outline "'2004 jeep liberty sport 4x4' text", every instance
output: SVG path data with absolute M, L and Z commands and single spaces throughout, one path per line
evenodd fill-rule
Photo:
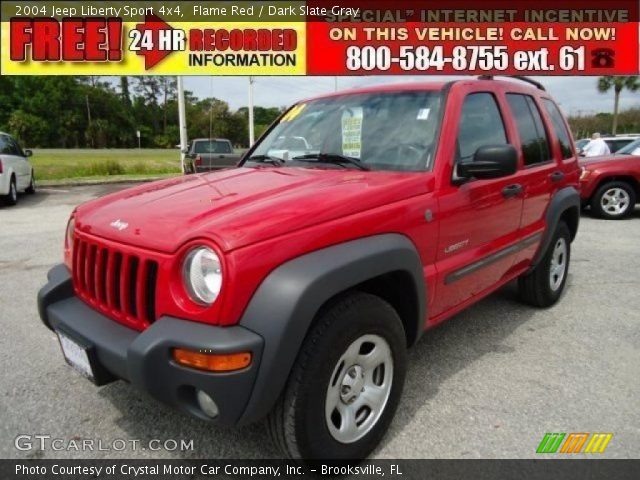
M 79 205 L 68 222 L 64 251 L 65 263 L 53 268 L 38 298 L 41 320 L 58 335 L 66 360 L 100 385 L 119 377 L 194 416 L 240 426 L 266 417 L 273 439 L 286 455 L 301 458 L 363 458 L 376 447 L 391 422 L 402 393 L 408 349 L 424 332 L 516 278 L 524 301 L 542 308 L 556 303 L 566 283 L 571 244 L 579 223 L 578 164 L 569 130 L 556 104 L 541 87 L 486 78 L 443 83 L 381 86 L 333 94 L 298 103 L 284 113 L 243 158 L 238 168 L 203 175 L 183 176 L 131 188 Z M 304 138 L 302 151 L 281 148 L 287 138 Z

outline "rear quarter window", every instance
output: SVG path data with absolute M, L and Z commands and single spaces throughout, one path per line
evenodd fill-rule
M 571 138 L 561 113 L 559 109 L 553 101 L 549 99 L 543 99 L 543 104 L 546 111 L 550 118 L 556 136 L 559 141 L 563 159 L 571 158 L 574 154 L 571 145 Z

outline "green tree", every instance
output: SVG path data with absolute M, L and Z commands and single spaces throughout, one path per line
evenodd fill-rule
M 136 81 L 135 90 L 142 102 L 146 111 L 145 114 L 146 119 L 151 125 L 154 133 L 159 133 L 160 127 L 159 119 L 162 118 L 162 113 L 158 101 L 162 93 L 161 77 L 157 76 L 141 76 L 139 77 L 135 77 Z
M 28 146 L 52 148 L 79 148 L 83 147 L 128 148 L 137 146 L 136 130 L 141 130 L 141 142 L 143 147 L 173 148 L 179 141 L 176 77 L 122 77 L 112 78 L 98 76 L 84 77 L 60 76 L 0 76 L 0 129 L 14 134 Z M 214 98 L 199 99 L 187 91 L 185 97 L 188 130 L 191 138 L 212 136 L 228 138 L 236 145 L 247 146 L 248 118 L 246 106 L 234 112 L 225 101 Z M 256 131 L 260 133 L 280 114 L 281 109 L 256 106 L 254 110 Z M 634 126 L 634 120 L 624 121 L 624 128 Z
M 120 95 L 125 106 L 131 107 L 131 97 L 129 87 L 129 81 L 127 76 L 120 76 Z
M 606 93 L 613 89 L 614 91 L 614 107 L 612 123 L 612 134 L 615 135 L 617 131 L 619 108 L 619 101 L 621 92 L 625 89 L 636 92 L 640 88 L 640 84 L 638 81 L 639 76 L 603 76 L 598 79 L 597 89 L 602 93 Z
M 41 118 L 19 109 L 13 111 L 9 117 L 8 126 L 10 131 L 19 141 L 23 146 L 38 147 L 47 146 L 47 123 Z

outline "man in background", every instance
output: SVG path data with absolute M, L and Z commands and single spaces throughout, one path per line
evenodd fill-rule
M 609 148 L 605 141 L 601 137 L 600 133 L 597 132 L 592 134 L 591 141 L 582 149 L 582 154 L 587 157 L 592 157 L 597 156 L 608 155 L 611 153 Z

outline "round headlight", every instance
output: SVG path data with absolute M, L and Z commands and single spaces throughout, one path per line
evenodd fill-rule
M 197 247 L 190 251 L 184 260 L 183 269 L 183 280 L 187 291 L 194 302 L 204 305 L 211 305 L 216 299 L 221 290 L 222 282 L 222 272 L 220 259 L 213 250 L 207 247 Z

